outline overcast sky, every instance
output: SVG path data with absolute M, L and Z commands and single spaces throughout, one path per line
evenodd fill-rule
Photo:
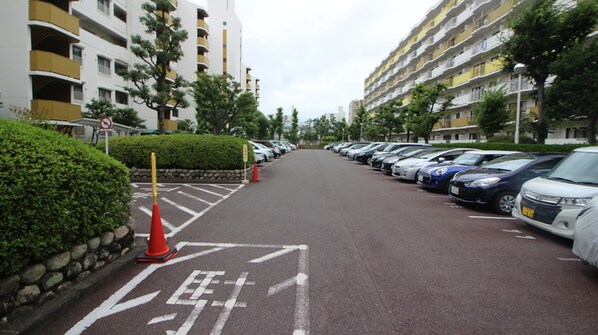
M 364 80 L 398 44 L 414 26 L 422 21 L 426 12 L 439 2 L 439 0 L 308 0 L 295 1 L 274 0 L 236 0 L 236 11 L 243 27 L 243 54 L 245 65 L 251 67 L 253 76 L 260 79 L 260 110 L 265 114 L 275 114 L 277 107 L 283 107 L 284 113 L 290 115 L 292 106 L 298 109 L 300 121 L 317 118 L 326 113 L 336 113 L 340 105 L 347 114 L 349 101 L 363 98 Z

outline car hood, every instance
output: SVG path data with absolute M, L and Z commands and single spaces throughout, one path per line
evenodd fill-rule
M 401 163 L 397 162 L 397 166 L 413 165 L 418 164 L 424 163 L 428 161 L 427 159 L 417 158 L 408 158 L 400 161 L 400 162 Z
M 536 177 L 524 183 L 522 190 L 527 190 L 544 196 L 567 197 L 591 197 L 598 196 L 598 187 L 584 185 L 548 179 L 543 177 Z
M 482 168 L 475 168 L 470 170 L 464 171 L 458 174 L 455 178 L 456 180 L 464 182 L 468 182 L 472 181 L 486 178 L 497 177 L 501 178 L 505 176 L 510 175 L 513 171 L 506 171 L 490 169 Z
M 451 173 L 456 172 L 473 169 L 476 168 L 474 167 L 476 166 L 445 163 L 441 163 L 439 164 L 435 164 L 427 166 L 423 168 L 422 167 L 422 171 L 428 172 L 430 173 L 439 168 L 444 168 L 448 169 L 446 173 Z

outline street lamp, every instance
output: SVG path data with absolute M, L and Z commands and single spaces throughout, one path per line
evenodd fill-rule
M 514 73 L 518 75 L 518 88 L 517 95 L 516 118 L 515 130 L 514 141 L 515 144 L 519 144 L 519 136 L 520 132 L 519 131 L 520 123 L 521 93 L 522 79 L 522 75 L 526 70 L 526 64 L 519 63 L 514 66 Z

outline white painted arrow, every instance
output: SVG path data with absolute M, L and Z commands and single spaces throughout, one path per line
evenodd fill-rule
M 525 239 L 531 240 L 535 240 L 535 238 L 531 236 L 515 236 L 516 238 Z
M 502 230 L 503 232 L 512 233 L 516 233 L 520 234 L 522 232 L 518 230 Z

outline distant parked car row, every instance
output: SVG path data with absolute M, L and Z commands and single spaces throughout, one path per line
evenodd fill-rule
M 598 220 L 583 226 L 583 232 L 576 231 L 576 222 L 583 210 L 584 217 L 598 218 L 598 147 L 586 147 L 577 149 L 568 155 L 557 153 L 476 150 L 468 148 L 437 148 L 426 145 L 412 143 L 364 142 L 331 144 L 326 148 L 354 160 L 361 162 L 405 182 L 413 182 L 427 190 L 448 194 L 454 201 L 485 207 L 503 215 L 511 215 L 527 223 L 566 238 L 578 240 L 576 254 L 586 262 L 598 266 Z
M 249 142 L 253 148 L 256 164 L 260 164 L 264 162 L 272 161 L 273 159 L 278 158 L 290 151 L 295 150 L 296 146 L 292 144 L 287 141 L 275 140 L 253 140 Z

